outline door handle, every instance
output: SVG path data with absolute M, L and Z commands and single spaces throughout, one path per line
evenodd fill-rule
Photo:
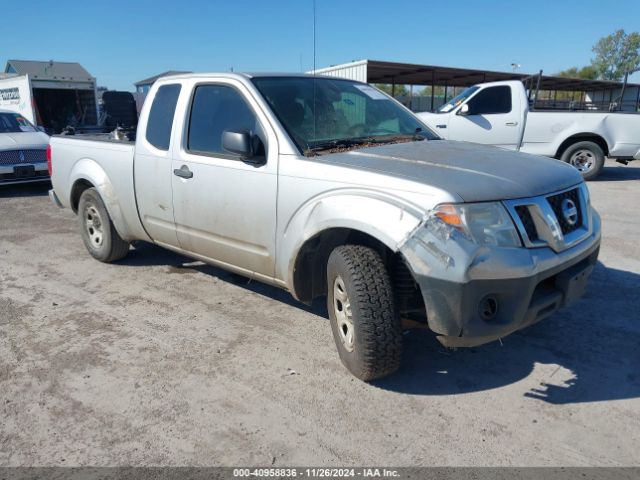
M 175 175 L 182 178 L 189 179 L 193 177 L 193 172 L 189 170 L 189 168 L 185 165 L 181 165 L 183 166 L 179 169 L 174 169 L 173 171 L 174 175 Z
M 436 128 L 438 128 L 442 129 L 447 128 L 447 125 L 445 124 L 440 124 L 436 125 Z
M 506 122 L 505 126 L 517 126 L 518 124 L 518 122 L 516 121 L 512 121 L 510 122 Z

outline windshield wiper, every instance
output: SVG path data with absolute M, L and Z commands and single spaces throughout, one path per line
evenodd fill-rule
M 342 147 L 349 147 L 366 143 L 370 143 L 372 139 L 368 138 L 337 139 L 320 142 L 318 142 L 308 145 L 307 150 L 314 151 L 318 151 Z
M 416 129 L 416 132 L 412 134 L 394 134 L 383 136 L 373 137 L 370 141 L 377 143 L 389 143 L 401 141 L 419 141 L 426 140 L 425 136 L 421 134 L 422 129 Z
M 380 144 L 393 143 L 401 141 L 418 141 L 425 140 L 424 136 L 420 135 L 422 129 L 416 129 L 416 132 L 412 134 L 393 134 L 382 136 L 372 136 L 344 139 L 336 139 L 322 142 L 318 142 L 308 146 L 307 152 L 315 152 L 334 149 L 335 148 L 347 148 L 362 145 Z

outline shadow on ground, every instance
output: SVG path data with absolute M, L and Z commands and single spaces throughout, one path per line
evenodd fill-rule
M 125 266 L 168 266 L 168 274 L 179 274 L 188 273 L 195 270 L 256 293 L 326 319 L 327 315 L 325 299 L 317 299 L 310 307 L 297 301 L 286 291 L 240 275 L 200 262 L 158 246 L 144 242 L 135 242 L 135 247 L 119 264 Z
M 29 183 L 9 185 L 0 185 L 0 198 L 17 197 L 23 197 L 44 196 L 48 195 L 48 190 L 51 189 L 51 183 L 47 181 L 45 182 Z
M 640 275 L 607 268 L 598 262 L 584 298 L 574 305 L 533 326 L 503 339 L 502 344 L 496 342 L 480 347 L 451 351 L 441 348 L 434 337 L 424 332 L 406 335 L 404 363 L 397 375 L 375 382 L 378 387 L 395 391 L 421 395 L 434 395 L 464 393 L 493 389 L 516 382 L 529 376 L 536 364 L 553 366 L 547 381 L 530 390 L 524 395 L 554 404 L 589 402 L 640 397 L 640 325 L 639 319 L 640 302 L 637 293 L 640 289 Z
M 627 166 L 611 161 L 607 161 L 602 171 L 596 179 L 590 180 L 590 182 L 598 182 L 605 181 L 609 182 L 628 181 L 640 180 L 640 168 L 633 168 L 632 165 L 640 164 L 640 161 L 633 161 Z
M 564 404 L 640 397 L 640 295 L 640 274 L 607 268 L 599 262 L 592 275 L 587 293 L 578 303 L 529 328 L 511 335 L 501 341 L 470 349 L 447 350 L 441 347 L 431 332 L 420 330 L 408 331 L 405 336 L 405 352 L 401 369 L 394 375 L 372 383 L 378 388 L 415 395 L 447 395 L 489 390 L 517 382 L 529 376 L 536 364 L 552 366 L 548 380 L 527 392 L 526 396 L 554 404 Z M 135 250 L 120 263 L 127 266 L 166 265 L 170 274 L 179 274 L 193 269 L 324 318 L 327 314 L 323 299 L 308 307 L 296 301 L 285 291 L 201 263 L 147 243 L 138 243 Z

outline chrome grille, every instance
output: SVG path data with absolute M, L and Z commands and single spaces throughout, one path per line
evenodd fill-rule
M 0 165 L 11 165 L 27 163 L 41 163 L 46 162 L 46 149 L 27 149 L 25 150 L 14 150 L 0 151 Z
M 558 252 L 570 247 L 581 241 L 591 233 L 592 228 L 588 204 L 588 191 L 586 185 L 582 184 L 580 186 L 545 196 L 514 200 L 509 200 L 504 202 L 523 240 L 524 246 L 528 248 L 549 247 Z
M 582 210 L 578 192 L 578 188 L 547 197 L 547 199 L 560 225 L 563 234 L 565 235 L 574 231 L 582 226 Z M 566 200 L 570 200 L 577 209 L 577 221 L 573 224 L 568 222 L 563 211 L 563 202 Z
M 534 241 L 538 240 L 538 235 L 535 224 L 532 217 L 528 207 L 523 205 L 515 206 L 515 210 L 522 223 L 526 233 L 530 241 Z

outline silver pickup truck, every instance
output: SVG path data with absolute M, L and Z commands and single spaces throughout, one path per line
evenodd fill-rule
M 77 213 L 80 234 L 91 256 L 108 263 L 125 257 L 133 240 L 148 241 L 200 260 L 285 289 L 303 303 L 325 295 L 334 338 L 342 362 L 358 379 L 371 380 L 392 373 L 400 365 L 404 327 L 428 326 L 446 347 L 473 346 L 496 340 L 542 319 L 581 296 L 598 256 L 601 220 L 590 204 L 588 189 L 573 167 L 550 159 L 473 144 L 442 140 L 407 109 L 370 85 L 342 79 L 297 75 L 191 74 L 163 78 L 154 84 L 142 110 L 135 144 L 92 137 L 53 136 L 48 153 L 52 169 L 52 201 Z

